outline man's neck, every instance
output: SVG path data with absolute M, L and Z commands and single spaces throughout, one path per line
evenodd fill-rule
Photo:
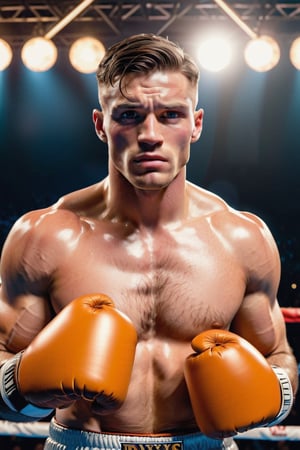
M 123 177 L 113 175 L 108 177 L 107 206 L 110 215 L 118 217 L 120 221 L 135 223 L 135 226 L 141 227 L 154 228 L 182 220 L 187 215 L 187 198 L 186 187 L 185 170 L 182 170 L 170 185 L 162 189 L 156 190 L 152 190 L 138 189 L 133 186 Z

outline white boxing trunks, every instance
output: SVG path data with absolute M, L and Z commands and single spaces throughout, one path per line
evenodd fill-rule
M 45 450 L 209 450 L 234 450 L 239 449 L 231 437 L 222 441 L 208 438 L 201 433 L 197 433 L 178 435 L 152 435 L 148 436 L 144 435 L 122 435 L 111 433 L 104 433 L 90 432 L 73 429 L 68 428 L 59 424 L 52 418 L 49 430 L 49 436 L 46 441 L 45 446 Z

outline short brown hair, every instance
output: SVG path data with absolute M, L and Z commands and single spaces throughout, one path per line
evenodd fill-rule
M 156 70 L 164 70 L 179 71 L 188 78 L 191 83 L 197 85 L 199 78 L 199 69 L 191 57 L 178 45 L 166 38 L 152 34 L 138 34 L 125 39 L 115 44 L 109 48 L 100 63 L 97 72 L 97 77 L 99 85 L 113 86 L 117 81 L 119 84 L 119 88 L 122 93 L 123 78 L 130 74 L 135 73 L 138 75 L 146 74 Z

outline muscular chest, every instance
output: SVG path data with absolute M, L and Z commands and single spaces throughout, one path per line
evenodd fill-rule
M 188 339 L 206 327 L 215 326 L 226 327 L 239 306 L 245 289 L 244 276 L 238 261 L 229 246 L 221 242 L 214 235 L 206 234 L 205 238 L 194 228 L 181 231 L 166 232 L 153 235 L 131 235 L 124 239 L 119 239 L 109 234 L 100 237 L 90 236 L 89 240 L 84 241 L 60 269 L 57 276 L 55 298 L 74 298 L 85 293 L 102 292 L 112 297 L 117 307 L 131 317 L 141 337 L 147 338 L 159 334 L 166 334 L 172 338 Z

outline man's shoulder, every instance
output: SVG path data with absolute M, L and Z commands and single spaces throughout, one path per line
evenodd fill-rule
M 10 274 L 6 277 L 12 278 L 16 276 L 26 278 L 27 282 L 34 280 L 49 279 L 59 263 L 69 257 L 70 242 L 76 241 L 82 230 L 82 224 L 79 216 L 70 210 L 62 208 L 58 208 L 56 204 L 46 208 L 30 211 L 21 216 L 14 224 L 11 229 L 3 246 L 1 260 L 1 267 L 4 272 Z
M 220 209 L 212 214 L 211 220 L 215 225 L 220 227 L 224 234 L 230 236 L 237 241 L 246 241 L 246 242 L 268 238 L 271 238 L 271 233 L 265 222 L 257 215 L 248 211 L 239 210 L 227 205 L 224 209 Z
M 259 216 L 252 212 L 248 211 L 240 210 L 232 206 L 220 196 L 208 190 L 188 182 L 189 196 L 192 201 L 199 209 L 199 215 L 202 211 L 204 215 L 214 216 L 217 218 L 222 218 L 223 223 L 226 222 L 231 223 L 236 225 L 240 224 L 246 227 L 262 228 L 266 228 L 266 224 Z
M 192 207 L 191 212 L 196 214 L 199 216 L 208 216 L 213 215 L 217 213 L 224 213 L 229 212 L 231 208 L 227 202 L 218 195 L 202 187 L 200 187 L 192 183 L 188 182 L 187 186 L 189 194 L 190 203 Z
M 6 242 L 6 246 L 12 242 L 14 246 L 16 242 L 24 247 L 27 244 L 33 245 L 34 242 L 37 245 L 42 245 L 48 242 L 53 243 L 55 239 L 59 240 L 59 236 L 66 230 L 73 233 L 80 232 L 82 225 L 82 218 L 87 215 L 95 194 L 95 187 L 91 186 L 68 194 L 62 197 L 54 204 L 44 208 L 29 211 L 19 217 L 12 227 L 8 235 Z
M 193 205 L 192 214 L 198 216 L 198 218 L 206 218 L 209 222 L 212 228 L 229 239 L 233 239 L 237 243 L 242 241 L 246 243 L 257 242 L 264 240 L 268 240 L 272 244 L 273 237 L 267 225 L 262 218 L 252 212 L 237 209 L 228 204 L 224 199 L 212 192 L 189 183 L 190 197 Z
M 39 245 L 49 242 L 53 243 L 55 239 L 59 241 L 62 235 L 66 236 L 66 230 L 75 234 L 81 232 L 85 217 L 91 217 L 96 214 L 96 210 L 100 208 L 103 201 L 103 189 L 102 182 L 91 186 L 74 191 L 63 196 L 55 203 L 47 207 L 29 211 L 22 215 L 14 224 L 11 229 L 7 238 L 6 244 L 11 241 L 21 243 L 25 246 L 28 241 L 31 245 L 33 241 Z
M 105 180 L 102 181 L 67 194 L 61 197 L 56 204 L 53 205 L 52 209 L 58 212 L 63 211 L 67 211 L 79 216 L 85 217 L 83 216 L 93 215 L 93 212 L 98 211 L 102 204 L 104 203 L 106 187 L 105 184 Z
M 56 205 L 53 205 L 42 209 L 32 210 L 27 212 L 20 217 L 14 224 L 10 232 L 8 237 L 13 236 L 17 236 L 23 239 L 36 235 L 42 234 L 46 231 L 50 235 L 56 232 L 57 228 L 61 228 L 62 224 L 64 229 L 68 224 L 68 217 L 70 221 L 73 216 L 75 217 L 73 213 L 65 209 L 61 209 L 56 207 Z

